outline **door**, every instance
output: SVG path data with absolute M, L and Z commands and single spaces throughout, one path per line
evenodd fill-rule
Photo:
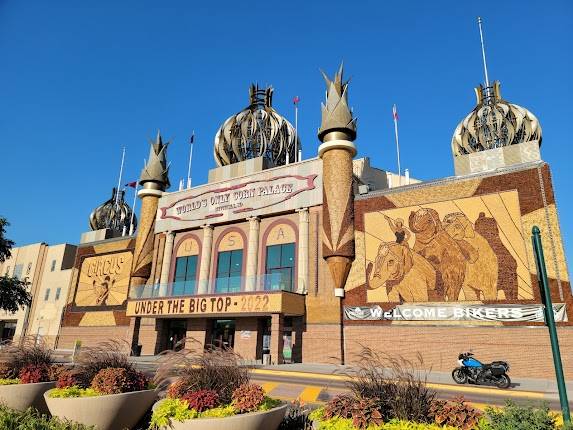
M 187 320 L 176 319 L 172 319 L 167 321 L 167 349 L 174 350 L 181 350 L 184 346 L 184 342 L 180 342 L 186 337 L 187 325 Z
M 235 320 L 213 320 L 213 327 L 211 333 L 211 345 L 222 348 L 234 348 L 235 324 Z

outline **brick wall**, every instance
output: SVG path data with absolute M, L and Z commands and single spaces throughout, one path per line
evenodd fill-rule
M 245 317 L 235 319 L 235 328 L 234 351 L 244 359 L 247 360 L 255 360 L 257 355 L 257 349 L 258 331 L 259 325 L 258 318 L 254 317 Z
M 444 327 L 422 326 L 399 326 L 395 324 L 389 326 L 345 326 L 346 357 L 348 362 L 355 361 L 362 346 L 368 346 L 379 352 L 383 352 L 395 357 L 399 355 L 414 361 L 419 352 L 423 359 L 423 368 L 447 372 L 451 371 L 456 365 L 457 355 L 462 352 L 472 350 L 480 361 L 506 360 L 510 365 L 510 377 L 514 379 L 521 377 L 554 379 L 554 371 L 548 331 L 546 327 L 467 327 L 452 326 Z M 565 376 L 567 380 L 573 378 L 573 327 L 560 327 L 558 331 Z
M 341 356 L 341 342 L 340 335 L 341 333 L 339 324 L 307 324 L 302 337 L 302 360 L 306 363 L 323 363 L 340 364 Z
M 76 340 L 82 340 L 82 346 L 94 346 L 99 343 L 111 340 L 122 341 L 129 342 L 129 346 L 131 344 L 131 340 L 129 337 L 129 326 L 106 326 L 102 327 L 61 327 L 57 348 L 62 349 L 73 349 Z

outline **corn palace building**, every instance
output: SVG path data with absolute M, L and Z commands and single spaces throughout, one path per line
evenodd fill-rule
M 356 122 L 348 105 L 348 86 L 340 70 L 331 78 L 325 77 L 327 90 L 314 158 L 301 160 L 295 128 L 272 108 L 272 88 L 251 87 L 249 106 L 223 122 L 214 139 L 214 156 L 217 167 L 209 171 L 209 183 L 173 192 L 168 191 L 168 146 L 158 134 L 139 182 L 141 207 L 136 235 L 122 235 L 132 211 L 117 195 L 93 212 L 91 219 L 92 231 L 84 235 L 78 248 L 58 346 L 69 349 L 79 339 L 85 346 L 107 338 L 127 339 L 136 354 L 152 355 L 176 346 L 183 338 L 188 347 L 227 346 L 251 362 L 353 363 L 363 346 L 412 359 L 421 353 L 426 367 L 449 372 L 460 352 L 471 349 L 484 360 L 503 358 L 511 363 L 514 376 L 545 377 L 553 374 L 548 332 L 544 322 L 531 240 L 532 226 L 540 226 L 566 374 L 573 375 L 572 298 L 549 167 L 541 158 L 542 126 L 529 110 L 502 99 L 498 82 L 491 87 L 477 87 L 477 105 L 456 128 L 451 142 L 455 175 L 424 183 L 371 167 L 368 158 L 357 156 Z

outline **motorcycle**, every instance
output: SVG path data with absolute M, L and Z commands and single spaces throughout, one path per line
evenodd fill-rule
M 510 387 L 511 381 L 507 373 L 509 370 L 509 364 L 504 361 L 495 361 L 491 363 L 485 364 L 474 358 L 471 352 L 459 354 L 458 359 L 459 366 L 452 371 L 452 379 L 458 384 L 474 383 L 480 385 L 493 384 L 499 388 L 505 389 Z

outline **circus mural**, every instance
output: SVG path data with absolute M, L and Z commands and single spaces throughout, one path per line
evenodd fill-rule
M 372 212 L 364 214 L 365 230 L 365 248 L 367 287 L 368 302 L 389 302 L 394 303 L 419 302 L 494 301 L 529 300 L 534 299 L 521 221 L 517 190 Z

